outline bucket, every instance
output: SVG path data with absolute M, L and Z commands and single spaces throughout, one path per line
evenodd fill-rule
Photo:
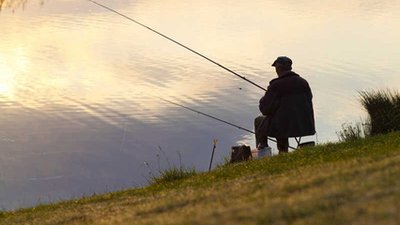
M 258 150 L 257 154 L 257 158 L 268 157 L 272 156 L 272 148 L 270 147 L 265 147 L 263 148 Z

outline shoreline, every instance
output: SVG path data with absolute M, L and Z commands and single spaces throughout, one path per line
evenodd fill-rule
M 335 224 L 353 224 L 370 217 L 366 224 L 397 222 L 400 216 L 398 206 L 400 198 L 400 182 L 397 178 L 400 171 L 400 132 L 348 142 L 329 144 L 298 150 L 287 155 L 282 155 L 231 165 L 220 166 L 209 173 L 200 173 L 181 180 L 170 182 L 163 182 L 142 188 L 115 192 L 89 197 L 13 211 L 0 213 L 0 224 L 146 224 L 158 222 L 164 224 L 287 224 L 295 222 L 297 224 L 321 224 L 335 222 Z M 385 203 L 385 209 L 379 206 Z

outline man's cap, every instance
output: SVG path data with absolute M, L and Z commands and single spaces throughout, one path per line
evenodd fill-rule
M 292 61 L 289 57 L 285 56 L 280 56 L 273 62 L 272 66 L 274 67 L 279 65 L 282 66 L 290 66 L 292 65 Z

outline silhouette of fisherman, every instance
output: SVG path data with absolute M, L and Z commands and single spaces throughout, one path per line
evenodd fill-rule
M 254 122 L 256 134 L 256 145 L 258 149 L 262 149 L 268 146 L 268 136 L 276 138 L 277 142 L 277 147 L 280 153 L 288 153 L 289 141 L 289 137 L 301 137 L 315 134 L 315 126 L 312 99 L 312 93 L 308 82 L 292 71 L 292 60 L 285 56 L 280 56 L 273 62 L 272 66 L 274 67 L 278 77 L 270 81 L 269 85 L 265 94 L 259 101 L 259 106 L 262 116 L 257 117 Z

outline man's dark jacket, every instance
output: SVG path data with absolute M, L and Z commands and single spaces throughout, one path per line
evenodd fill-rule
M 294 72 L 291 71 L 271 81 L 264 97 L 260 99 L 259 109 L 266 118 L 260 127 L 257 132 L 265 134 L 272 137 L 281 138 L 306 136 L 315 134 L 315 126 L 312 99 L 312 93 L 307 81 Z

